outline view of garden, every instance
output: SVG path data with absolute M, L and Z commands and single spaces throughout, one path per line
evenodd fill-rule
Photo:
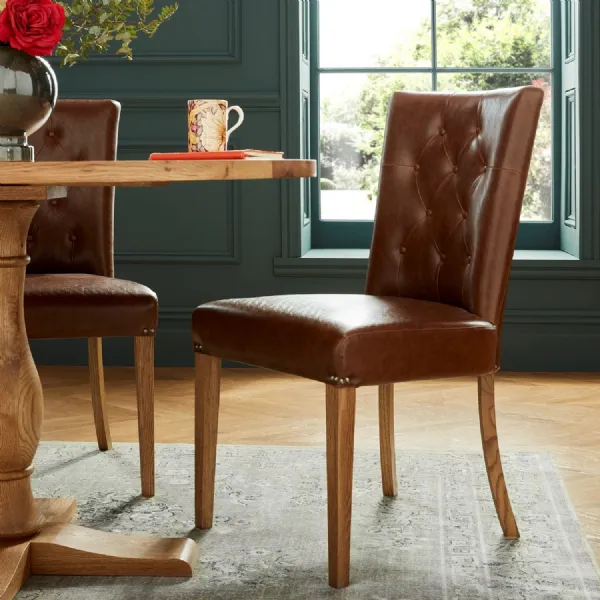
M 373 220 L 388 101 L 393 92 L 402 90 L 425 91 L 461 91 L 484 90 L 533 84 L 546 90 L 546 100 L 538 132 L 522 216 L 523 220 L 552 220 L 552 187 L 551 0 L 436 0 L 435 36 L 432 36 L 431 0 L 373 0 L 359 18 L 350 15 L 355 1 L 320 0 L 321 191 L 321 218 L 335 220 Z M 370 21 L 374 24 L 387 16 L 390 20 L 365 37 L 358 34 L 359 24 L 366 30 Z M 411 72 L 385 72 L 389 69 L 412 68 Z M 433 58 L 432 37 L 435 37 L 435 63 Z M 501 73 L 484 69 L 502 69 Z M 435 73 L 420 70 L 433 68 Z M 524 72 L 509 69 L 529 69 Z M 348 11 L 345 17 L 339 11 Z

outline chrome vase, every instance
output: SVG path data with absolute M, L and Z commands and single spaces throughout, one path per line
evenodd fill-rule
M 28 137 L 44 125 L 51 115 L 57 100 L 58 88 L 56 76 L 50 64 L 41 58 L 35 57 L 7 46 L 0 46 L 0 161 L 34 161 L 34 148 L 28 144 Z

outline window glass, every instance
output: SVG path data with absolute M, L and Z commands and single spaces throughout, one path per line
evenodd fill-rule
M 553 221 L 552 50 L 552 0 L 369 0 L 318 0 L 319 20 L 319 61 L 317 78 L 320 102 L 320 219 L 326 221 L 368 221 L 374 218 L 380 161 L 388 103 L 393 91 L 462 91 L 487 90 L 533 84 L 545 89 L 546 98 L 538 132 L 522 216 L 523 221 Z

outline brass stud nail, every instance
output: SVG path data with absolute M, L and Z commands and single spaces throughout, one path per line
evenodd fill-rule
M 345 381 L 347 382 L 345 383 L 350 383 L 350 378 L 347 377 Z
M 55 199 L 54 199 L 49 203 L 53 206 L 56 206 L 58 203 L 59 202 Z
M 148 329 L 143 329 L 143 334 L 148 334 Z

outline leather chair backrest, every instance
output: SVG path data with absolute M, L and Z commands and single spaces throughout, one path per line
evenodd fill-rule
M 391 102 L 382 161 L 381 179 L 367 283 L 367 294 L 414 298 L 458 306 L 496 325 L 501 323 L 508 280 L 537 125 L 544 95 L 542 89 L 526 87 L 479 93 L 395 93 Z
M 81 273 L 113 277 L 114 273 L 114 204 L 115 192 L 113 187 L 69 187 L 67 198 L 42 203 L 30 227 L 27 247 L 31 261 L 27 273 Z M 76 161 L 115 160 L 117 156 L 118 130 L 120 114 L 120 104 L 109 100 L 59 100 L 51 117 L 44 127 L 30 137 L 30 142 L 35 148 L 35 161 Z

